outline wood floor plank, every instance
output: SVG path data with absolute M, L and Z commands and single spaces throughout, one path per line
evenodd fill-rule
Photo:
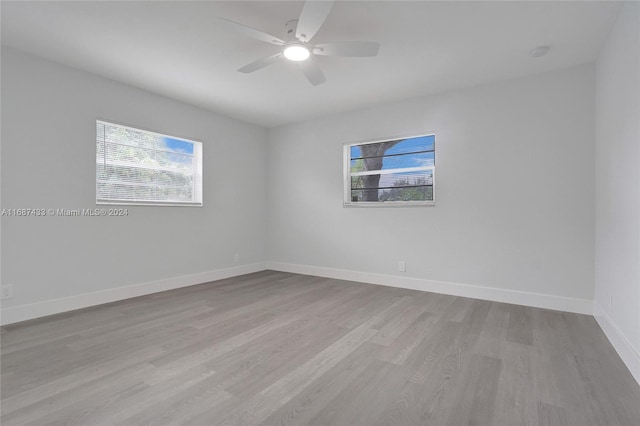
M 214 380 L 215 376 L 209 376 L 186 388 L 181 392 L 174 394 L 169 405 L 164 401 L 158 401 L 153 405 L 137 413 L 137 414 L 118 423 L 124 426 L 129 425 L 161 425 L 188 424 L 191 419 L 212 408 L 234 399 L 232 395 L 216 387 Z
M 378 324 L 374 325 L 374 328 L 378 329 L 378 333 L 372 337 L 372 343 L 376 343 L 385 346 L 389 346 L 416 321 L 415 320 L 425 313 L 424 305 L 420 299 L 415 303 L 411 297 L 407 297 L 403 303 L 399 305 L 397 310 L 396 315 L 390 315 Z
M 117 402 L 108 407 L 101 407 L 93 412 L 91 418 L 91 423 L 99 425 L 112 425 L 124 423 L 146 411 L 151 407 L 156 406 L 156 410 L 163 412 L 162 408 L 157 408 L 159 401 L 168 401 L 176 399 L 187 390 L 214 375 L 214 371 L 202 366 L 198 366 L 189 370 L 185 370 L 178 374 L 158 369 L 146 377 L 144 383 L 148 386 L 142 391 L 130 396 L 126 399 Z
M 538 364 L 536 364 L 536 354 L 532 353 L 529 346 L 505 340 L 500 347 L 500 357 L 502 369 L 498 384 L 493 424 L 503 426 L 518 424 L 524 426 L 536 426 L 538 422 L 538 404 L 536 389 L 536 383 L 540 380 Z
M 538 402 L 538 426 L 552 426 L 560 424 L 567 424 L 566 410 L 564 408 L 556 406 L 542 402 Z
M 513 342 L 520 343 L 526 345 L 533 345 L 533 331 L 531 315 L 531 308 L 522 306 L 512 305 L 508 305 L 509 317 L 507 333 L 507 340 Z
M 68 406 L 55 412 L 46 414 L 44 417 L 22 424 L 31 426 L 48 425 L 83 426 L 93 422 L 95 412 L 102 409 L 108 409 L 118 402 L 123 401 L 127 401 L 134 395 L 142 391 L 148 387 L 143 381 L 125 383 L 121 386 L 113 386 L 100 393 L 91 393 L 91 398 L 78 399 Z
M 472 354 L 464 367 L 448 402 L 456 402 L 451 407 L 447 424 L 458 425 L 490 425 L 494 423 L 495 411 L 495 401 L 501 370 L 501 361 L 498 359 Z
M 381 360 L 390 362 L 397 365 L 403 365 L 412 354 L 415 349 L 420 346 L 426 337 L 433 332 L 433 326 L 440 318 L 428 312 L 424 312 L 411 324 L 406 328 L 404 332 L 395 339 L 392 344 L 388 346 L 380 353 L 379 357 Z
M 569 425 L 640 425 L 640 388 L 592 317 L 417 291 L 273 271 L 263 271 L 3 327 L 0 338 L 1 368 L 0 422 L 4 425 L 217 425 L 247 426 L 252 425 L 488 425 L 504 426 Z
M 55 393 L 36 404 L 32 404 L 5 415 L 3 409 L 2 424 L 14 424 L 18 425 L 31 423 L 40 424 L 47 422 L 70 422 L 78 417 L 83 418 L 86 410 L 93 407 L 104 399 L 133 387 L 139 388 L 145 376 L 154 368 L 147 363 L 137 363 L 120 370 L 120 374 L 116 374 L 102 377 L 64 391 Z
M 310 384 L 301 392 L 274 412 L 260 424 L 265 425 L 275 425 L 290 426 L 310 423 L 312 419 L 333 400 L 338 393 L 364 372 L 370 369 L 375 360 L 374 355 L 379 346 L 365 342 L 324 374 Z
M 375 360 L 368 369 L 356 376 L 346 387 L 336 394 L 330 402 L 309 421 L 309 425 L 376 425 L 381 424 L 383 419 L 380 415 L 388 407 L 395 403 L 398 391 L 406 382 L 401 371 L 403 367 L 381 361 Z
M 373 324 L 395 307 L 396 304 L 401 303 L 399 299 L 394 297 L 389 300 L 385 308 L 353 330 L 327 347 L 305 363 L 270 385 L 245 404 L 222 423 L 231 425 L 238 424 L 252 425 L 261 423 L 275 409 L 288 402 L 313 382 L 368 340 L 377 330 L 370 328 Z
M 97 347 L 116 342 L 121 343 L 123 339 L 128 338 L 136 339 L 143 335 L 147 335 L 154 331 L 161 331 L 170 325 L 177 324 L 179 328 L 184 328 L 183 322 L 189 321 L 196 316 L 205 313 L 213 313 L 213 308 L 206 306 L 185 306 L 184 310 L 176 312 L 144 321 L 139 321 L 135 324 L 123 323 L 129 325 L 122 325 L 110 331 L 104 330 L 97 332 L 93 332 L 89 335 L 81 333 L 82 338 L 68 344 L 67 348 L 77 351 L 84 350 L 93 346 Z
M 322 350 L 347 334 L 348 330 L 330 326 L 326 327 L 321 335 L 311 332 L 312 328 L 316 326 L 313 322 L 309 322 L 307 326 L 295 333 L 280 339 L 276 339 L 276 344 L 266 345 L 258 350 L 254 350 L 247 357 L 237 357 L 233 353 L 233 364 L 225 368 L 220 366 L 219 359 L 213 362 L 211 367 L 222 371 L 218 377 L 221 382 L 219 386 L 238 397 L 247 398 L 277 381 L 287 373 L 299 367 Z
M 504 309 L 503 304 L 493 303 L 488 313 L 481 331 L 475 346 L 472 351 L 478 354 L 500 359 L 503 348 L 507 340 L 509 315 L 508 311 Z
M 11 382 L 7 383 L 7 379 L 14 380 L 15 374 L 2 372 L 0 378 L 2 382 L 2 397 L 1 406 L 3 419 L 15 411 L 29 407 L 28 409 L 34 409 L 41 405 L 49 405 L 48 398 L 52 398 L 90 383 L 101 381 L 106 377 L 123 375 L 123 371 L 127 371 L 131 368 L 135 369 L 140 367 L 133 367 L 144 362 L 158 353 L 158 349 L 154 347 L 148 347 L 137 351 L 126 353 L 115 359 L 110 359 L 88 366 L 71 370 L 65 375 L 19 392 L 7 394 L 13 389 Z
M 258 325 L 270 322 L 277 316 L 272 313 L 259 311 L 237 318 L 231 318 L 204 329 L 193 329 L 184 331 L 172 339 L 161 344 L 162 353 L 149 361 L 157 367 L 172 363 L 174 364 L 185 365 L 185 363 L 178 362 L 181 358 L 198 353 L 221 341 L 249 331 Z

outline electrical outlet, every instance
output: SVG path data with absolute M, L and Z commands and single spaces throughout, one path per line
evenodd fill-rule
M 1 288 L 1 300 L 9 299 L 13 298 L 13 287 L 12 283 L 7 285 L 2 285 Z
M 239 263 L 240 261 L 240 255 L 239 253 L 235 253 L 234 257 L 234 261 L 235 263 Z
M 401 272 L 405 272 L 406 270 L 406 262 L 403 260 L 402 260 L 398 262 L 398 270 Z

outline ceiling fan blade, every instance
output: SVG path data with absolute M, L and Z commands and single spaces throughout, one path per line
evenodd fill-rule
M 282 53 L 277 53 L 277 54 L 263 58 L 246 65 L 238 70 L 238 72 L 246 73 L 250 73 L 265 67 L 277 61 L 282 57 Z
M 304 42 L 309 42 L 314 36 L 320 28 L 328 16 L 333 6 L 334 1 L 306 1 L 298 21 L 296 32 L 296 38 Z
M 324 74 L 320 68 L 316 63 L 309 59 L 305 61 L 297 62 L 300 68 L 310 83 L 315 86 L 327 82 Z
M 349 57 L 370 57 L 377 56 L 379 49 L 379 43 L 375 42 L 370 42 L 352 41 L 350 42 L 343 42 L 321 43 L 314 45 L 313 53 L 319 55 Z
M 276 37 L 253 28 L 224 18 L 218 18 L 227 28 L 250 37 L 264 42 L 281 46 L 285 44 L 284 41 Z

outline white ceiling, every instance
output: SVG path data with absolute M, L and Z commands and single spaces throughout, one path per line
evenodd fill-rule
M 225 17 L 284 38 L 284 23 L 298 17 L 303 5 L 302 1 L 218 2 L 155 1 L 131 2 L 19 2 L 1 1 L 2 43 L 64 64 L 246 121 L 270 127 L 315 117 L 488 82 L 542 72 L 594 61 L 620 9 L 616 2 L 522 2 L 338 1 L 314 42 L 352 40 L 377 41 L 381 44 L 379 56 L 374 58 L 317 57 L 327 79 L 325 85 L 311 86 L 293 63 L 278 63 L 248 75 L 235 72 L 243 65 L 278 51 L 277 47 L 230 32 L 219 24 L 217 17 Z M 529 49 L 539 45 L 548 45 L 552 48 L 547 56 L 535 59 L 528 55 Z

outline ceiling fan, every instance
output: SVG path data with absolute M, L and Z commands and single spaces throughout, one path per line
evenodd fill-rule
M 352 41 L 321 43 L 311 43 L 312 39 L 323 24 L 331 11 L 334 1 L 306 1 L 299 18 L 286 23 L 286 36 L 282 39 L 242 24 L 223 18 L 219 18 L 228 28 L 258 40 L 282 47 L 279 53 L 259 59 L 237 70 L 243 73 L 251 73 L 283 59 L 283 58 L 297 62 L 301 70 L 311 84 L 315 86 L 324 83 L 326 79 L 322 71 L 312 57 L 316 55 L 346 57 L 372 57 L 378 54 L 379 44 L 375 42 Z

